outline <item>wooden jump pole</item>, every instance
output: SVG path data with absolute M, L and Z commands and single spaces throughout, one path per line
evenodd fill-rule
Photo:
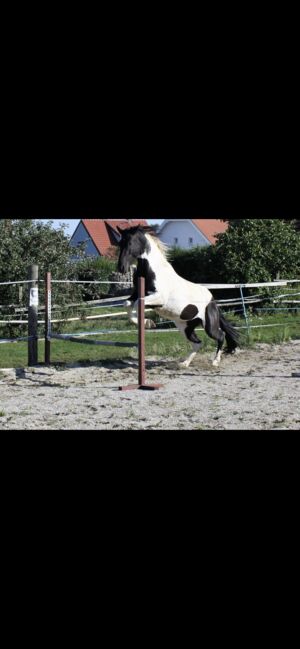
M 51 363 L 51 337 L 50 339 L 51 333 L 51 273 L 47 271 L 45 279 L 45 364 L 47 365 Z
M 29 336 L 28 345 L 28 367 L 37 365 L 38 361 L 38 266 L 34 264 L 29 267 L 28 279 L 31 281 L 28 284 L 28 338 Z
M 145 352 L 145 281 L 145 277 L 138 277 L 138 296 L 139 300 L 138 305 L 138 340 L 139 358 L 138 379 L 140 383 L 126 386 L 120 386 L 118 390 L 125 391 L 138 389 L 143 390 L 155 390 L 163 387 L 162 384 L 146 384 Z

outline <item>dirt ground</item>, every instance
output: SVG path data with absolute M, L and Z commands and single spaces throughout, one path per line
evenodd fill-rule
M 137 383 L 137 362 L 132 360 L 85 366 L 38 367 L 25 370 L 0 370 L 0 430 L 14 429 L 81 430 L 161 430 L 165 429 L 190 430 L 299 430 L 300 420 L 300 376 L 291 376 L 300 372 L 300 340 L 280 345 L 258 344 L 255 349 L 240 350 L 235 356 L 223 356 L 220 368 L 211 367 L 212 353 L 200 353 L 189 369 L 180 368 L 177 362 L 170 360 L 147 359 L 147 383 L 162 383 L 163 387 L 156 391 L 119 391 L 119 386 Z

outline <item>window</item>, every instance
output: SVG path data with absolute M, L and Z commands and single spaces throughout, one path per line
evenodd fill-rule
M 176 246 L 178 243 L 178 237 L 175 237 L 174 240 L 174 245 Z
M 190 236 L 188 242 L 190 247 L 194 246 L 193 245 L 193 238 L 191 237 Z

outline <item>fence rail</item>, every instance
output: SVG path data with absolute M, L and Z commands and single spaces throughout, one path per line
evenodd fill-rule
M 300 294 L 299 290 L 288 293 L 284 292 L 276 296 L 244 295 L 244 289 L 263 288 L 277 288 L 291 286 L 300 283 L 299 279 L 291 280 L 278 280 L 271 282 L 263 282 L 227 284 L 215 284 L 207 283 L 201 285 L 213 290 L 237 289 L 240 295 L 234 298 L 216 299 L 217 304 L 222 308 L 226 307 L 234 309 L 236 313 L 244 313 L 245 325 L 236 328 L 249 330 L 259 328 L 285 326 L 286 323 L 261 324 L 255 325 L 250 322 L 250 308 L 259 313 L 270 311 L 278 313 L 289 311 L 296 313 L 300 311 L 300 300 L 296 299 Z M 34 304 L 32 289 L 34 287 L 38 296 L 37 286 L 44 280 L 38 278 L 38 271 L 34 276 L 32 272 L 32 265 L 30 279 L 13 281 L 0 282 L 0 287 L 24 284 L 28 286 L 28 307 L 22 307 L 13 304 L 0 306 L 0 309 L 15 308 L 15 314 L 1 314 L 0 326 L 28 326 L 28 336 L 19 336 L 12 338 L 7 336 L 0 339 L 0 344 L 23 342 L 28 341 L 28 348 L 31 352 L 30 364 L 35 364 L 37 360 L 37 342 L 40 338 L 38 334 L 38 326 L 44 325 L 46 321 L 37 318 L 38 312 L 45 312 L 46 318 L 50 303 L 39 305 L 38 301 Z M 58 304 L 50 305 L 51 315 L 55 312 L 64 311 L 73 308 L 79 310 L 114 308 L 122 307 L 122 301 L 128 300 L 129 295 L 103 298 L 84 302 L 75 302 L 60 306 Z M 121 311 L 112 313 L 77 316 L 68 318 L 60 317 L 51 319 L 51 323 L 78 322 L 84 320 L 98 320 L 126 316 L 128 311 Z M 88 280 L 84 281 L 78 280 L 57 280 L 53 279 L 51 284 L 77 284 L 90 285 L 113 284 L 125 286 L 131 286 L 131 281 Z M 93 332 L 62 334 L 61 339 L 73 339 L 77 341 L 83 336 L 102 335 L 109 333 L 123 334 L 125 331 L 107 329 Z M 167 333 L 176 329 L 161 329 L 158 322 L 158 327 L 153 330 L 147 330 L 147 333 Z M 11 319 L 16 313 L 20 313 L 20 319 Z M 160 321 L 161 325 L 170 323 L 170 321 Z M 267 302 L 271 302 L 270 307 L 262 305 Z M 110 341 L 102 341 L 98 344 L 108 343 Z M 149 308 L 143 311 L 147 312 L 153 311 Z M 97 341 L 89 341 L 88 344 L 92 344 Z M 54 333 L 52 338 L 58 338 Z M 121 342 L 119 346 L 126 346 Z

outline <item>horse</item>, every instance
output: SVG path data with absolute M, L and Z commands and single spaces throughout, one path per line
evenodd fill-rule
M 152 228 L 139 225 L 122 230 L 118 226 L 118 231 L 121 236 L 119 243 L 118 271 L 122 274 L 127 273 L 131 265 L 137 264 L 134 276 L 134 289 L 132 295 L 125 303 L 130 321 L 137 325 L 137 320 L 132 313 L 137 307 L 138 301 L 138 277 L 143 276 L 145 280 L 145 306 L 150 307 L 163 317 L 172 320 L 178 328 L 192 345 L 192 351 L 189 355 L 180 365 L 188 368 L 200 349 L 201 343 L 195 332 L 196 327 L 203 326 L 207 335 L 217 341 L 217 349 L 213 364 L 216 368 L 220 364 L 225 338 L 227 345 L 225 352 L 233 354 L 238 346 L 239 334 L 235 327 L 227 321 L 215 301 L 211 292 L 205 287 L 184 279 L 177 274 L 167 258 L 168 247 L 159 240 Z M 145 320 L 145 327 L 156 326 L 151 321 Z

